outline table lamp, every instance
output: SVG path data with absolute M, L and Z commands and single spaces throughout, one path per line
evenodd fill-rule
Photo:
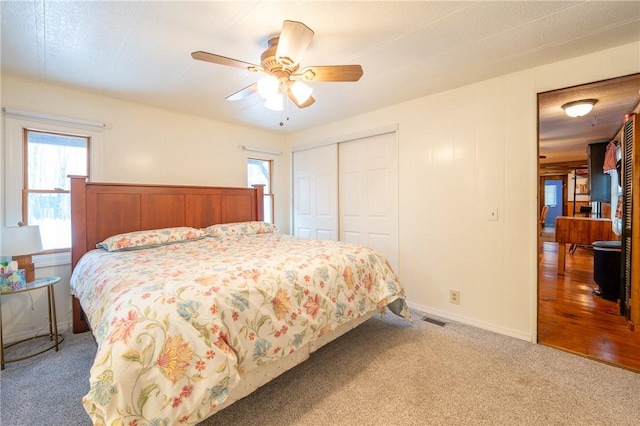
M 24 268 L 27 282 L 35 281 L 35 270 L 31 255 L 42 251 L 42 246 L 39 226 L 18 226 L 16 227 L 8 227 L 2 229 L 2 246 L 0 254 L 3 256 L 11 256 L 13 261 L 17 261 L 19 270 Z

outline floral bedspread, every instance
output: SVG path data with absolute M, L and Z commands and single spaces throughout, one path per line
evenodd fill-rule
M 240 380 L 243 371 L 284 357 L 316 338 L 368 312 L 388 305 L 395 313 L 408 317 L 403 291 L 387 261 L 372 249 L 337 242 L 300 239 L 277 233 L 205 238 L 141 250 L 114 252 L 98 249 L 85 254 L 74 270 L 71 281 L 72 293 L 78 297 L 91 325 L 98 347 L 90 379 L 90 390 L 82 402 L 95 425 L 145 425 L 194 424 L 209 416 Z

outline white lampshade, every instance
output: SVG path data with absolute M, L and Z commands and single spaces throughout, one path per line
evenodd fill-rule
M 283 95 L 279 93 L 271 97 L 265 102 L 265 106 L 269 109 L 275 111 L 283 111 Z
M 257 89 L 259 93 L 264 99 L 269 100 L 274 96 L 278 94 L 279 86 L 279 80 L 275 76 L 269 75 L 257 81 Z
M 293 95 L 296 99 L 299 104 L 304 104 L 308 99 L 311 95 L 314 89 L 300 81 L 295 81 L 291 86 L 291 91 Z
M 0 254 L 3 256 L 21 256 L 34 254 L 42 251 L 42 245 L 39 226 L 21 226 L 19 227 L 8 227 L 2 229 L 2 250 Z
M 562 105 L 562 107 L 568 116 L 573 117 L 582 117 L 590 112 L 597 101 L 596 99 L 587 99 L 583 100 L 573 101 Z

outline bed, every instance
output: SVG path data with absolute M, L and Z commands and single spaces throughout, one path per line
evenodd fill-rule
M 276 227 L 262 221 L 262 188 L 233 188 L 95 183 L 73 176 L 71 182 L 73 244 L 71 285 L 74 310 L 74 332 L 91 329 L 98 347 L 90 379 L 90 390 L 82 402 L 94 424 L 196 424 L 306 359 L 315 350 L 386 309 L 409 318 L 403 291 L 386 259 L 369 248 L 337 242 L 301 239 L 279 233 Z

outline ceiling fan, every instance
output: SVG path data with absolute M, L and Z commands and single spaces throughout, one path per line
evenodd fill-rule
M 299 61 L 315 33 L 302 22 L 285 20 L 279 35 L 270 39 L 268 43 L 268 48 L 262 53 L 260 65 L 250 63 L 207 52 L 197 51 L 191 54 L 194 59 L 266 74 L 265 77 L 227 97 L 226 100 L 233 101 L 243 99 L 257 91 L 266 100 L 265 107 L 282 112 L 285 94 L 298 108 L 304 108 L 313 104 L 316 100 L 311 96 L 312 88 L 304 83 L 309 82 L 357 82 L 363 74 L 362 66 L 358 65 L 333 65 L 300 67 Z

